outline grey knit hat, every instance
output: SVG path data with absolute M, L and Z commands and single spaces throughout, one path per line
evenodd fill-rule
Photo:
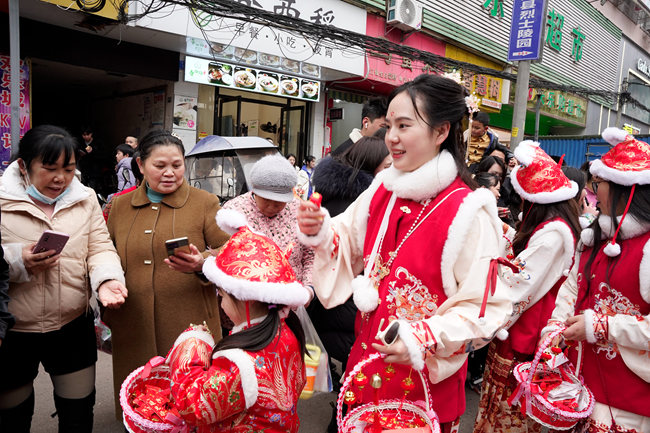
M 263 198 L 275 201 L 286 202 L 290 202 L 294 199 L 293 190 L 297 183 L 297 174 L 293 166 L 281 154 L 272 154 L 264 157 L 255 163 L 251 170 L 250 177 L 252 188 L 252 192 Z

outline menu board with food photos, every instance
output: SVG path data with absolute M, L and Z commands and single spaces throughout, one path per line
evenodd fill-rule
M 232 88 L 248 91 L 275 95 L 311 101 L 318 101 L 320 97 L 320 81 L 277 72 L 224 62 L 186 56 L 185 67 L 185 81 Z M 293 70 L 297 67 L 300 73 L 300 64 L 292 65 L 290 60 L 251 51 L 249 56 L 251 61 L 253 53 L 256 58 L 255 63 L 264 64 L 271 67 L 282 65 L 284 61 L 288 67 L 279 69 Z M 247 54 L 243 52 L 242 59 Z

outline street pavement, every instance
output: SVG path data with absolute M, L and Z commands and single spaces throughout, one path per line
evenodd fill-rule
M 115 419 L 114 412 L 112 377 L 112 358 L 101 351 L 98 355 L 96 385 L 97 393 L 95 409 L 94 433 L 124 433 L 123 425 Z M 315 394 L 310 400 L 299 400 L 298 409 L 301 422 L 299 433 L 325 433 L 332 414 L 331 402 L 335 402 L 335 395 L 331 393 Z M 34 384 L 35 390 L 35 411 L 32 426 L 32 433 L 57 433 L 57 420 L 51 416 L 54 412 L 52 393 L 52 386 L 48 375 L 41 369 L 40 373 Z M 471 433 L 478 403 L 478 395 L 467 388 L 467 409 L 461 420 L 460 433 Z

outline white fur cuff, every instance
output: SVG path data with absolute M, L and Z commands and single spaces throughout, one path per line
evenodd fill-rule
M 96 293 L 99 286 L 104 282 L 110 280 L 115 280 L 125 285 L 124 273 L 122 269 L 121 265 L 117 265 L 108 263 L 101 263 L 94 267 L 94 269 L 89 273 L 92 290 Z
M 326 208 L 320 208 L 324 218 L 321 228 L 317 234 L 312 236 L 304 234 L 300 231 L 299 227 L 296 227 L 298 240 L 304 245 L 309 246 L 313 248 L 317 248 L 321 247 L 326 244 L 330 236 L 331 219 L 329 213 Z
M 422 346 L 415 338 L 413 330 L 408 322 L 401 320 L 397 320 L 400 324 L 398 331 L 399 338 L 403 341 L 407 348 L 412 365 L 415 370 L 420 371 L 424 368 L 424 360 Z
M 205 343 L 213 348 L 215 344 L 213 337 L 209 333 L 205 331 L 195 330 L 187 331 L 179 335 L 175 342 L 173 346 L 176 347 L 191 338 L 195 338 Z
M 213 355 L 213 359 L 220 358 L 218 357 L 225 358 L 232 362 L 238 367 L 247 410 L 255 404 L 258 397 L 258 383 L 254 365 L 252 358 L 244 351 L 240 349 L 226 349 L 228 350 L 218 351 Z
M 592 344 L 596 343 L 596 338 L 594 332 L 594 310 L 588 309 L 583 311 L 584 317 L 584 322 L 586 337 L 587 341 Z

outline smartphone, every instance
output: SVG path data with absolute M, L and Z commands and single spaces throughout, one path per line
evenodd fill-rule
M 69 238 L 69 234 L 47 230 L 44 231 L 36 245 L 31 252 L 35 253 L 39 253 L 51 250 L 56 250 L 55 254 L 60 254 L 62 251 Z
M 175 255 L 177 251 L 182 251 L 190 255 L 189 242 L 187 237 L 182 237 L 180 238 L 166 240 L 165 243 L 168 256 Z

